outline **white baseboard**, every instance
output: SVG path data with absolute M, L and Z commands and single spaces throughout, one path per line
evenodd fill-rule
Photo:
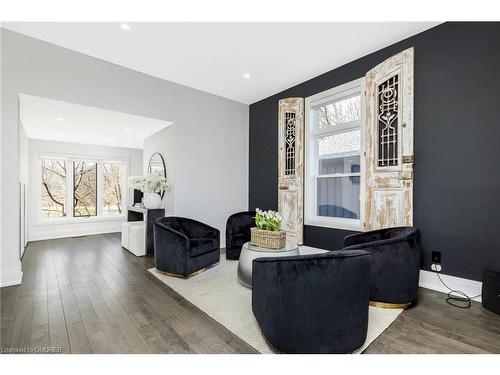
M 20 267 L 18 267 L 14 268 L 4 269 L 0 270 L 1 273 L 0 278 L 0 287 L 6 287 L 21 284 L 22 278 L 23 273 Z
M 448 275 L 440 274 L 441 279 L 452 289 L 459 290 L 471 297 L 479 295 L 479 297 L 474 298 L 473 301 L 481 302 L 481 296 L 482 282 L 452 276 Z M 419 286 L 425 288 L 445 293 L 450 292 L 440 281 L 436 273 L 429 271 L 421 270 L 420 275 Z
M 99 234 L 121 232 L 121 225 L 124 220 L 118 220 L 114 221 L 105 221 L 90 223 L 67 224 L 39 226 L 31 226 L 29 234 L 29 240 L 33 241 L 53 239 L 83 236 L 95 234 Z

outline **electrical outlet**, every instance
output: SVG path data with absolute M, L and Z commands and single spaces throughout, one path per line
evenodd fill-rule
M 442 267 L 441 264 L 441 252 L 439 251 L 432 251 L 431 270 L 435 272 L 441 272 Z
M 442 265 L 434 263 L 432 264 L 431 265 L 431 270 L 435 272 L 441 272 L 442 267 L 440 266 Z

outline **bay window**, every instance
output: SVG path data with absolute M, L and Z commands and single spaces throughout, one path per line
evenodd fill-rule
M 315 95 L 306 99 L 306 149 L 305 224 L 343 229 L 360 230 L 362 225 L 363 207 L 361 200 L 363 191 L 362 176 L 362 149 L 363 141 L 362 131 L 364 104 L 364 78 L 349 83 Z

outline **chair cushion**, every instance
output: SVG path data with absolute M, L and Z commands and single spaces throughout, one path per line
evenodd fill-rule
M 191 249 L 191 257 L 199 256 L 213 251 L 218 248 L 218 243 L 217 239 L 209 238 L 189 238 Z

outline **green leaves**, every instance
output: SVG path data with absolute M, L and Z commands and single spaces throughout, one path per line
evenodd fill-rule
M 277 212 L 271 210 L 263 211 L 258 208 L 256 210 L 256 215 L 255 219 L 257 228 L 264 230 L 275 231 L 279 231 L 281 228 L 282 219 L 281 215 Z

